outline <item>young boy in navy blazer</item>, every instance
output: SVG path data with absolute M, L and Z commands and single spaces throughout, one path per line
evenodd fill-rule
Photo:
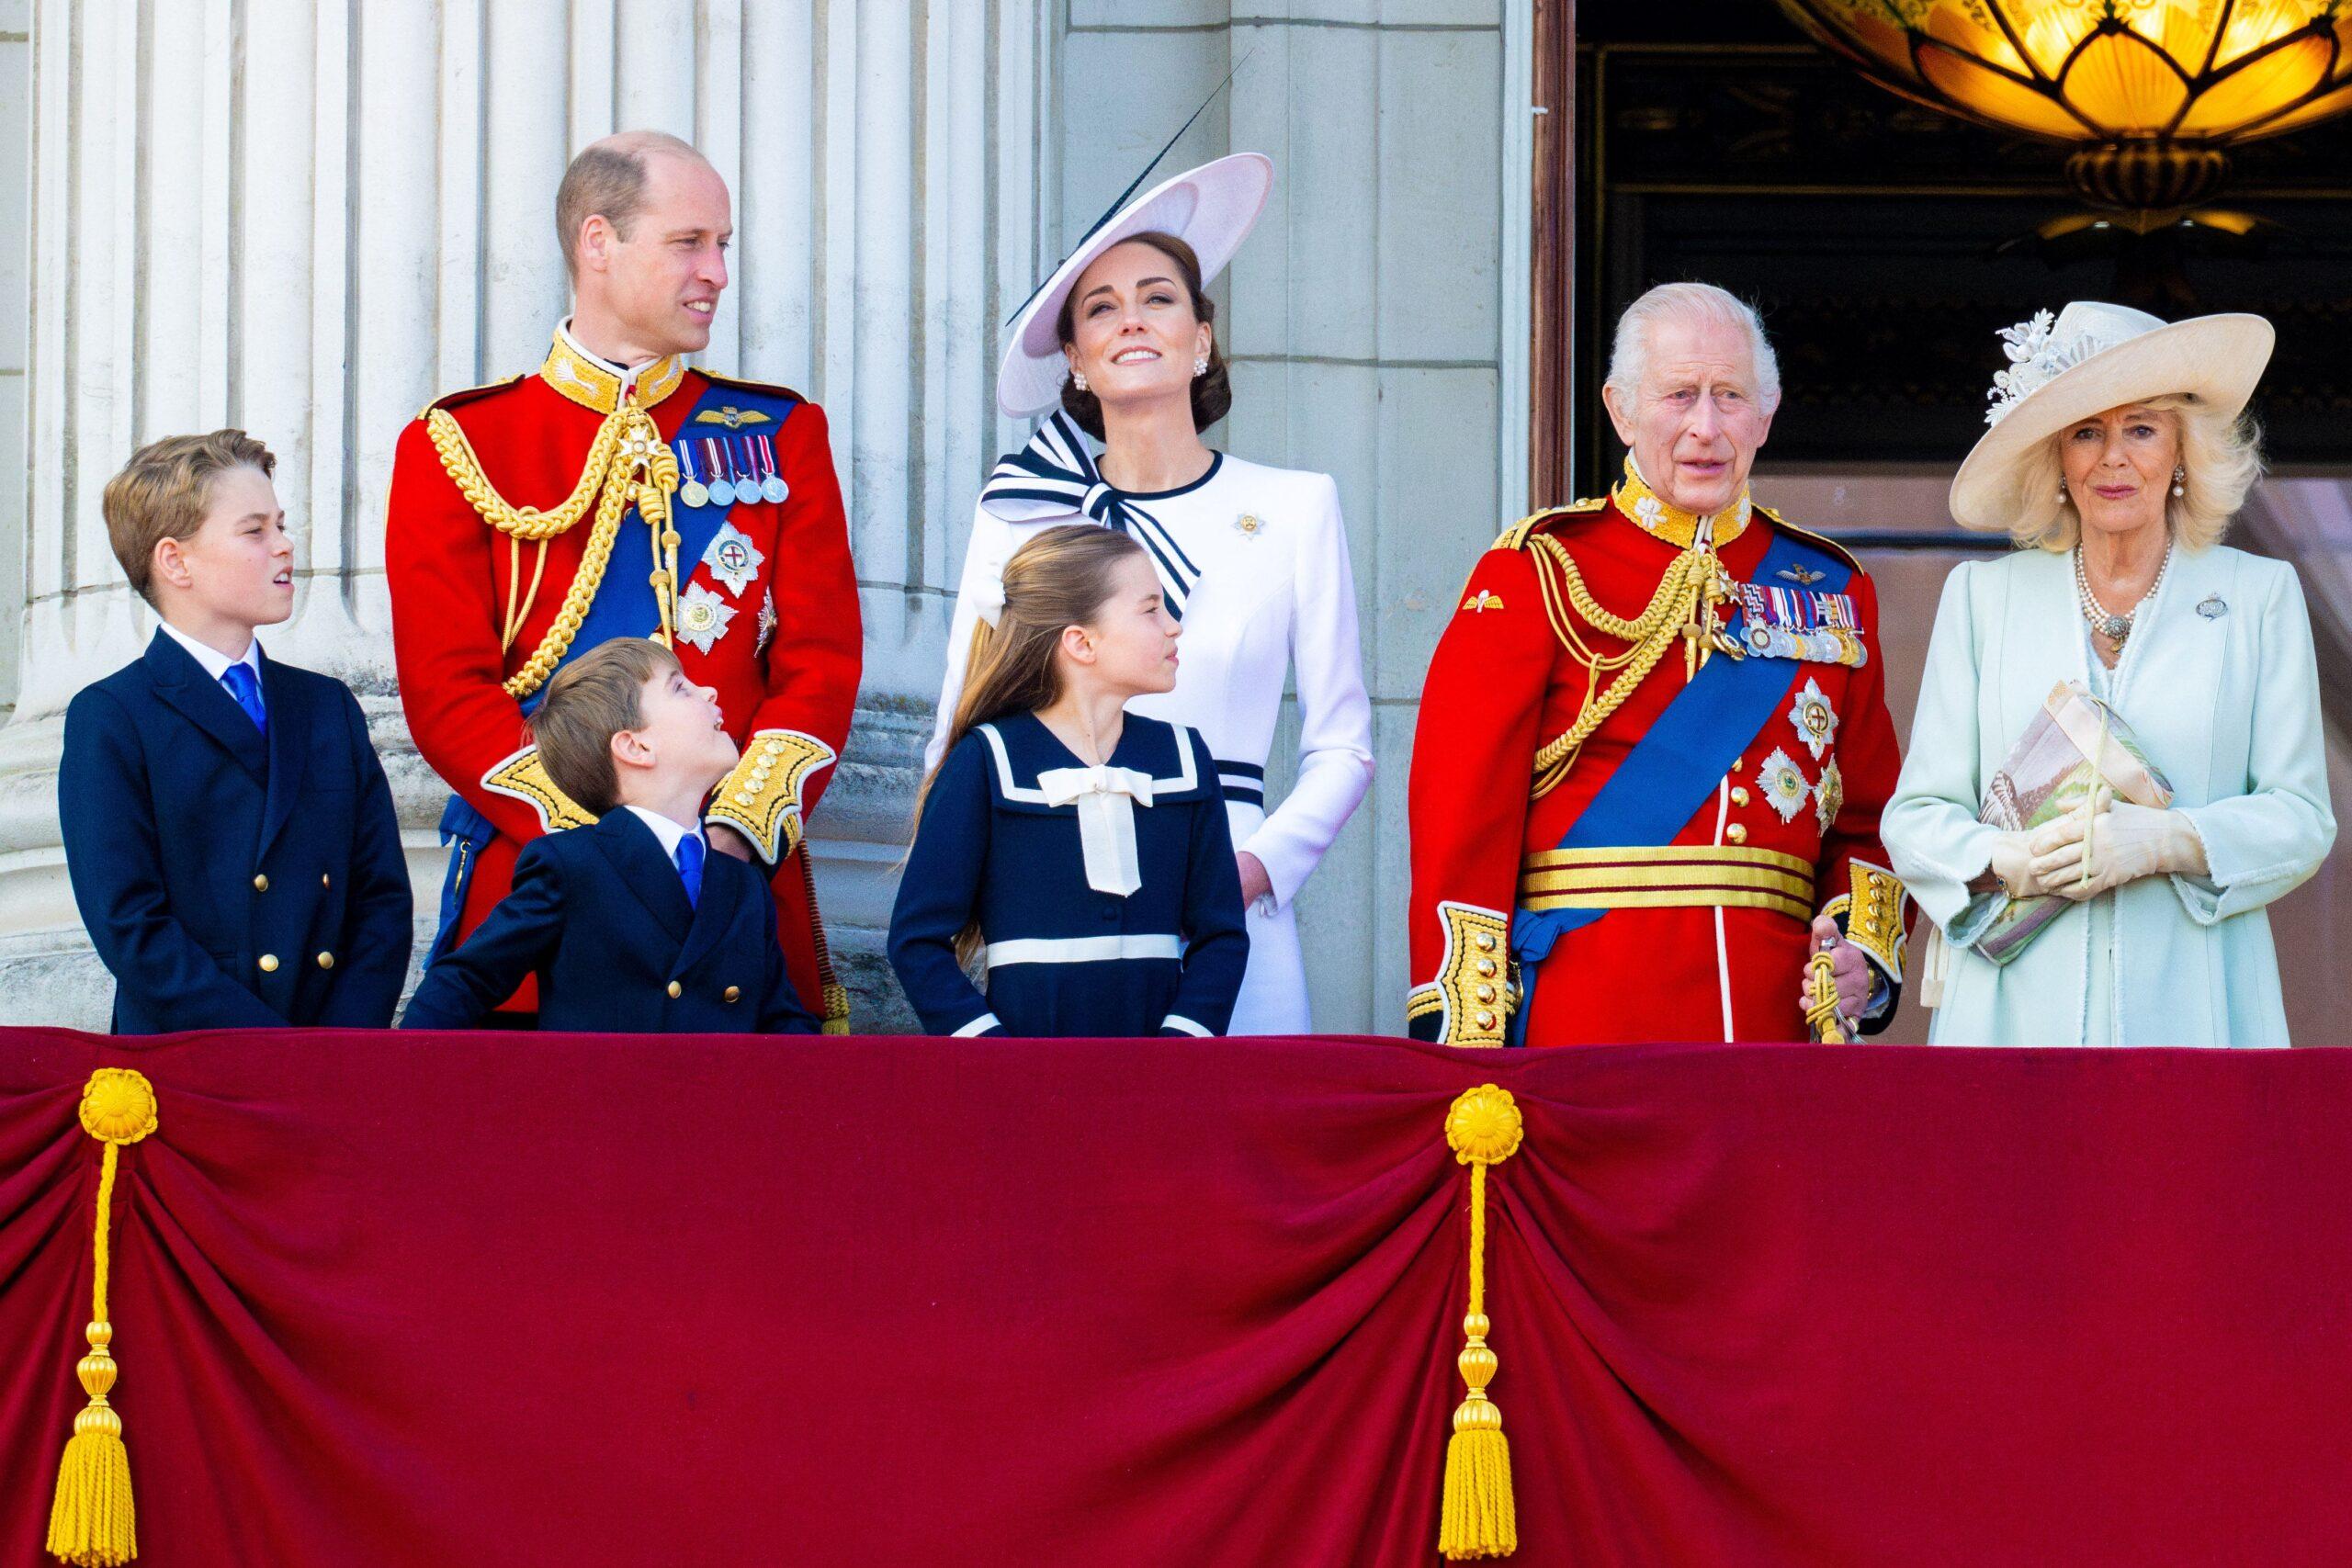
M 463 944 L 434 963 L 403 1015 L 402 1028 L 459 1029 L 479 1026 L 528 974 L 537 978 L 540 1030 L 653 1033 L 814 1032 L 818 1023 L 801 1006 L 785 969 L 774 902 L 763 875 L 741 859 L 710 850 L 700 827 L 704 801 L 739 761 L 713 690 L 692 684 L 667 647 L 628 637 L 601 644 L 560 669 L 530 719 L 531 735 L 552 783 L 600 820 L 531 840 L 517 857 L 511 890 Z
M 59 782 L 64 852 L 77 906 L 97 953 L 117 980 L 112 1028 L 130 1034 L 222 1027 L 390 1026 L 406 973 L 412 941 L 412 896 L 389 786 L 355 696 L 336 680 L 265 657 L 254 629 L 288 620 L 293 607 L 293 550 L 271 480 L 275 457 L 242 430 L 163 439 L 141 450 L 106 487 L 102 505 L 111 547 L 130 581 L 163 620 L 142 658 L 80 692 L 68 707 Z

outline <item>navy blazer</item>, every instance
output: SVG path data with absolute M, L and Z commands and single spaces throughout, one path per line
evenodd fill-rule
M 261 685 L 269 723 L 267 740 L 232 697 L 185 649 L 159 628 L 141 659 L 82 690 L 68 707 L 58 786 L 63 841 L 75 902 L 96 949 L 116 980 L 114 1031 L 142 1033 L 220 1027 L 389 1027 L 406 974 L 412 941 L 413 898 L 388 783 L 355 696 L 334 679 L 262 656 Z
M 538 1028 L 580 1032 L 691 1033 L 816 1032 L 817 1021 L 800 1005 L 786 970 L 769 886 L 752 865 L 714 851 L 707 859 L 699 899 L 690 905 L 679 873 L 650 828 L 626 808 L 616 808 L 590 826 L 548 834 L 525 845 L 516 861 L 510 892 L 463 943 L 433 963 L 404 1013 L 402 1028 L 458 1029 L 476 1027 L 530 974 L 538 978 Z
M 1217 764 L 1194 731 L 1130 713 L 1108 763 L 1151 778 L 1151 804 L 1132 807 L 1141 886 L 1123 897 L 1089 886 L 1077 807 L 1050 805 L 1039 775 L 1081 764 L 1035 715 L 1021 714 L 978 726 L 951 750 L 932 784 L 895 903 L 888 952 L 906 994 L 928 1031 L 935 1034 L 1115 1037 L 1225 1033 L 1246 968 L 1250 941 Z M 966 976 L 953 949 L 957 933 L 976 920 L 985 942 L 986 997 Z

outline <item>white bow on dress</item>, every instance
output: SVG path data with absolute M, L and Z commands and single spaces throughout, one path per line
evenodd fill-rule
M 1076 805 L 1088 885 L 1095 890 L 1125 898 L 1140 887 L 1140 870 L 1133 807 L 1152 805 L 1154 779 L 1134 769 L 1097 765 L 1042 771 L 1036 783 L 1051 807 Z

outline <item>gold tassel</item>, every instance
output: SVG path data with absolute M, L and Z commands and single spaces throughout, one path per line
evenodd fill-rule
M 90 1352 L 77 1363 L 77 1375 L 91 1402 L 77 1416 L 62 1461 L 46 1546 L 49 1552 L 75 1568 L 118 1568 L 136 1558 L 135 1509 L 120 1417 L 107 1401 L 119 1371 L 110 1352 L 112 1332 L 107 1311 L 110 1211 L 120 1148 L 152 1134 L 159 1122 L 151 1083 L 135 1070 L 105 1068 L 95 1071 L 85 1087 L 78 1113 L 85 1131 L 105 1145 L 94 1232 L 95 1262 L 92 1320 L 85 1330 Z
M 1812 999 L 1805 1015 L 1818 1043 L 1835 1044 L 1848 1043 L 1841 1025 L 1832 955 L 1826 952 L 1817 952 L 1811 957 L 1808 965 L 1810 992 Z
M 1508 1446 L 1498 1409 L 1485 1393 L 1498 1369 L 1498 1359 L 1485 1340 L 1491 1325 L 1485 1313 L 1485 1193 L 1487 1170 L 1517 1152 L 1522 1139 L 1522 1120 L 1510 1093 L 1490 1083 L 1460 1094 L 1449 1111 L 1444 1132 L 1459 1163 L 1470 1166 L 1469 1302 L 1464 1324 L 1466 1344 L 1457 1361 L 1468 1393 L 1454 1413 L 1447 1450 L 1439 1549 L 1447 1561 L 1504 1557 L 1515 1552 L 1518 1543 Z

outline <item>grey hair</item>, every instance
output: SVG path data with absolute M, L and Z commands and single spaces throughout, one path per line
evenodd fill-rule
M 2259 428 L 2250 415 L 2230 415 L 2210 403 L 2185 394 L 2167 394 L 2127 405 L 2176 415 L 2183 495 L 2165 497 L 2165 522 L 2172 536 L 2192 552 L 2218 543 L 2264 468 Z M 2012 468 L 2006 503 L 1996 513 L 2013 519 L 2005 528 L 2018 546 L 2058 553 L 2073 549 L 2080 535 L 2080 522 L 2074 506 L 2058 501 L 2064 472 L 2060 444 L 2079 420 L 2021 454 Z
M 1655 286 L 1629 305 L 1617 322 L 1606 385 L 1616 389 L 1621 399 L 1635 396 L 1647 369 L 1652 329 L 1660 321 L 1675 317 L 1695 317 L 1740 329 L 1748 339 L 1758 399 L 1768 412 L 1776 408 L 1781 394 L 1777 358 L 1756 310 L 1739 298 L 1716 286 L 1693 281 Z

